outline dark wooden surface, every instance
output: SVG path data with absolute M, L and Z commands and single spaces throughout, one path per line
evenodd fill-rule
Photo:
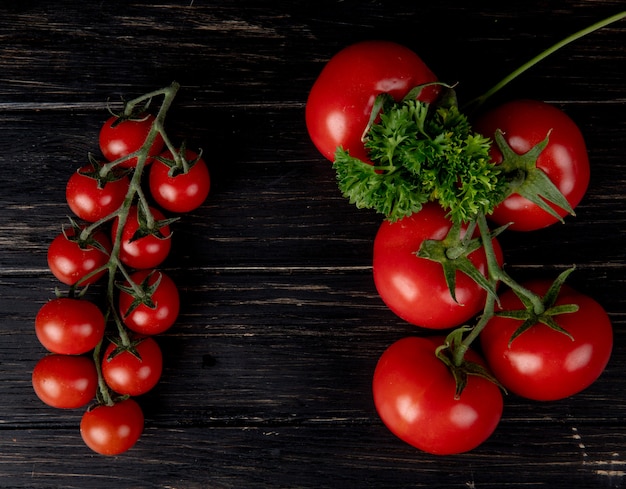
M 460 82 L 459 97 L 474 97 L 527 59 L 568 34 L 625 8 L 625 1 L 558 1 L 494 2 L 271 1 L 2 1 L 0 8 L 0 488 L 478 488 L 626 488 L 625 280 L 626 110 L 626 26 L 621 22 L 567 47 L 510 85 L 495 101 L 527 96 L 555 103 L 578 122 L 588 141 L 593 180 L 576 218 L 549 230 L 502 237 L 510 271 L 520 278 L 553 273 L 576 263 L 572 285 L 591 294 L 608 309 L 615 328 L 615 352 L 599 382 L 580 395 L 560 402 L 536 403 L 508 395 L 502 422 L 490 440 L 471 453 L 450 457 L 427 456 L 394 438 L 376 417 L 370 394 L 370 379 L 379 354 L 394 340 L 419 331 L 396 318 L 378 299 L 371 277 L 371 247 L 380 217 L 351 207 L 337 192 L 331 167 L 310 144 L 303 121 L 307 92 L 325 62 L 342 47 L 361 39 L 384 38 L 402 42 L 418 52 L 443 81 Z M 97 130 L 106 116 L 106 99 L 131 98 L 177 80 L 183 85 L 167 123 L 171 133 L 204 148 L 215 182 L 207 204 L 175 225 L 173 254 L 165 265 L 183 292 L 179 323 L 159 340 L 165 352 L 165 372 L 157 389 L 139 400 L 146 412 L 146 431 L 133 450 L 114 459 L 95 455 L 85 447 L 78 432 L 81 410 L 61 411 L 44 406 L 31 391 L 30 371 L 44 352 L 34 334 L 33 317 L 57 285 L 46 266 L 46 248 L 69 212 L 64 200 L 65 181 L 90 151 L 97 152 Z

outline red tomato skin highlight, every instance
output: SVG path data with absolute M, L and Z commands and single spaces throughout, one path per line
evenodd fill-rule
M 590 165 L 585 141 L 579 128 L 569 116 L 555 106 L 540 101 L 523 99 L 508 102 L 499 106 L 480 117 L 474 124 L 474 130 L 493 139 L 496 129 L 500 129 L 508 143 L 516 153 L 523 154 L 542 141 L 549 135 L 549 143 L 537 159 L 537 167 L 543 170 L 565 197 L 573 209 L 580 203 L 587 190 L 590 177 Z M 556 218 L 526 199 L 517 194 L 513 194 L 498 205 L 489 217 L 493 222 L 502 225 L 512 222 L 508 229 L 519 231 L 530 231 L 544 228 L 558 222 Z M 502 162 L 502 154 L 495 143 L 492 150 L 492 158 L 495 164 Z M 551 204 L 561 217 L 567 216 L 567 211 Z
M 444 239 L 451 227 L 451 222 L 445 217 L 445 213 L 437 203 L 426 203 L 419 212 L 395 222 L 384 221 L 379 229 L 374 242 L 373 261 L 373 275 L 376 288 L 383 302 L 399 317 L 414 325 L 431 329 L 446 329 L 457 326 L 470 319 L 483 309 L 486 292 L 476 282 L 463 273 L 457 271 L 456 282 L 456 297 L 458 302 L 454 301 L 446 284 L 441 264 L 415 255 L 424 240 L 431 239 Z M 484 276 L 487 272 L 486 258 L 483 247 L 470 254 L 469 259 Z M 493 243 L 498 261 L 503 262 L 502 250 L 498 242 L 494 237 Z
M 382 421 L 392 433 L 405 442 L 425 452 L 437 455 L 448 455 L 462 453 L 472 450 L 489 438 L 496 428 L 502 416 L 503 400 L 498 386 L 488 380 L 471 375 L 459 399 L 455 399 L 455 381 L 448 368 L 435 356 L 435 349 L 444 343 L 444 337 L 406 337 L 392 344 L 381 356 L 376 367 L 373 380 L 373 393 L 376 409 Z M 484 361 L 474 351 L 468 350 L 466 359 L 484 365 Z
M 305 114 L 307 127 L 313 143 L 325 158 L 333 162 L 336 149 L 339 145 L 353 156 L 369 162 L 361 137 L 368 124 L 376 96 L 381 93 L 388 93 L 397 100 L 401 99 L 413 88 L 422 84 L 437 81 L 436 77 L 416 53 L 406 47 L 389 41 L 374 40 L 360 42 L 347 47 L 335 54 L 324 67 L 314 84 L 308 97 Z M 418 99 L 428 102 L 435 101 L 438 91 L 437 87 L 425 88 Z
M 554 320 L 574 337 L 574 341 L 564 334 L 553 330 L 542 324 L 536 324 L 519 336 L 508 346 L 510 337 L 521 324 L 520 320 L 498 317 L 494 317 L 480 334 L 480 341 L 485 357 L 494 374 L 507 390 L 525 398 L 540 401 L 552 401 L 566 398 L 576 394 L 587 388 L 601 375 L 609 361 L 613 345 L 613 333 L 610 318 L 600 304 L 590 297 L 580 293 L 565 284 L 555 304 L 579 304 L 579 311 L 555 316 Z M 509 290 L 501 295 L 502 309 L 522 309 L 521 301 Z M 522 285 L 537 293 L 544 294 L 548 289 L 550 281 L 534 280 Z

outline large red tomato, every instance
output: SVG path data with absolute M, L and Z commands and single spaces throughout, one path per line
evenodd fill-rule
M 445 341 L 442 337 L 429 338 L 407 337 L 392 344 L 378 360 L 373 379 L 373 393 L 375 405 L 380 418 L 393 434 L 413 446 L 429 453 L 443 455 L 466 452 L 480 445 L 493 433 L 501 418 L 503 407 L 502 395 L 498 386 L 485 378 L 469 375 L 467 384 L 459 398 L 455 397 L 456 383 L 450 369 L 436 356 L 435 349 Z M 468 350 L 465 355 L 466 360 L 485 366 L 483 360 L 473 350 Z
M 566 304 L 578 304 L 578 312 L 560 314 L 553 317 L 557 324 L 567 331 L 574 339 L 539 322 L 515 338 L 509 347 L 510 336 L 523 324 L 521 320 L 495 316 L 481 333 L 480 338 L 485 357 L 494 374 L 507 389 L 521 396 L 536 400 L 557 400 L 574 395 L 592 384 L 600 375 L 609 361 L 613 342 L 612 326 L 607 313 L 595 300 L 567 286 L 563 286 L 554 306 Z M 500 296 L 502 310 L 523 309 L 521 301 L 510 289 Z M 535 280 L 522 285 L 538 294 L 544 295 L 552 283 L 544 280 Z
M 403 319 L 415 325 L 435 329 L 444 329 L 457 326 L 470 319 L 483 309 L 486 297 L 486 291 L 467 275 L 461 272 L 456 272 L 456 303 L 451 295 L 444 276 L 442 264 L 415 255 L 425 240 L 440 240 L 446 237 L 453 224 L 446 218 L 445 211 L 436 203 L 426 203 L 421 211 L 395 222 L 385 221 L 381 225 L 375 238 L 373 257 L 373 272 L 375 284 L 381 298 L 392 311 Z M 487 274 L 487 264 L 484 249 L 481 248 L 469 254 L 468 258 L 483 276 Z M 493 242 L 497 260 L 502 263 L 502 252 L 498 242 L 494 237 Z
M 532 100 L 516 100 L 501 105 L 485 114 L 474 123 L 474 130 L 492 139 L 497 129 L 502 131 L 506 140 L 515 153 L 522 154 L 526 153 L 549 136 L 549 142 L 537 158 L 536 166 L 545 172 L 549 178 L 568 201 L 571 207 L 575 208 L 582 199 L 587 189 L 590 177 L 590 169 L 586 145 L 580 130 L 570 117 L 558 108 L 544 102 Z M 557 222 L 557 218 L 515 192 L 498 206 L 490 217 L 493 221 L 501 225 L 512 222 L 509 229 L 521 231 L 529 231 L 543 228 Z M 502 155 L 499 149 L 494 145 L 492 154 L 493 160 L 497 164 L 502 161 Z M 559 207 L 551 205 L 562 218 L 568 213 Z
M 436 76 L 414 52 L 403 46 L 390 41 L 376 41 L 360 42 L 345 48 L 331 58 L 325 66 L 311 89 L 306 106 L 306 122 L 309 134 L 313 142 L 323 156 L 332 161 L 337 147 L 341 146 L 353 156 L 367 161 L 368 157 L 361 139 L 369 121 L 376 96 L 382 93 L 389 93 L 395 100 L 400 100 L 413 88 L 419 85 L 436 81 Z M 419 99 L 428 102 L 434 101 L 438 92 L 437 87 L 428 87 L 421 92 Z

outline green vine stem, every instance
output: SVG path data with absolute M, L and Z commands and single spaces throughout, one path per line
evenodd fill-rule
M 121 163 L 132 158 L 137 158 L 137 163 L 133 171 L 128 191 L 122 204 L 116 211 L 84 228 L 81 235 L 85 239 L 107 222 L 117 219 L 118 225 L 108 262 L 101 268 L 93 272 L 94 274 L 103 269 L 108 270 L 108 279 L 106 289 L 106 297 L 108 308 L 107 317 L 111 316 L 116 326 L 121 343 L 125 347 L 131 347 L 132 341 L 115 308 L 114 298 L 116 287 L 115 282 L 118 271 L 132 287 L 140 293 L 140 287 L 133 283 L 128 272 L 120 260 L 119 256 L 122 243 L 122 232 L 132 206 L 136 199 L 144 209 L 148 226 L 154 225 L 155 220 L 149 209 L 148 202 L 141 187 L 142 177 L 148 156 L 156 137 L 160 134 L 170 151 L 175 154 L 176 150 L 165 132 L 164 124 L 167 113 L 180 87 L 177 82 L 173 82 L 169 87 L 153 91 L 129 101 L 125 104 L 124 115 L 131 115 L 135 107 L 142 102 L 148 102 L 154 97 L 163 96 L 163 100 L 155 119 L 141 148 L 130 154 L 102 166 L 102 176 L 106 176 L 110 171 Z M 101 341 L 94 350 L 93 356 L 98 374 L 99 389 L 98 400 L 101 404 L 111 405 L 115 403 L 101 374 L 100 358 L 103 341 Z
M 481 106 L 492 96 L 520 75 L 528 70 L 555 52 L 568 44 L 577 40 L 595 31 L 626 18 L 626 11 L 624 11 L 604 19 L 572 34 L 542 52 L 524 64 L 497 83 L 483 94 L 471 100 L 462 107 L 463 111 L 470 112 L 476 110 Z

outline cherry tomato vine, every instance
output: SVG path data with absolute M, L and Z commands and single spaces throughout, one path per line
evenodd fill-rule
M 171 251 L 172 226 L 182 214 L 198 208 L 207 198 L 210 188 L 210 174 L 200 151 L 188 150 L 184 141 L 177 147 L 165 131 L 166 116 L 180 87 L 175 81 L 169 86 L 140 96 L 124 103 L 122 112 L 111 115 L 100 129 L 98 141 L 102 159 L 89 154 L 89 162 L 77 169 L 68 181 L 66 189 L 67 204 L 74 215 L 48 248 L 48 264 L 55 277 L 70 288 L 64 292 L 57 286 L 56 297 L 42 306 L 35 319 L 37 337 L 50 354 L 42 358 L 33 370 L 32 381 L 35 392 L 44 403 L 57 408 L 77 408 L 88 406 L 80 423 L 81 436 L 88 447 L 102 455 L 118 455 L 134 446 L 144 429 L 144 417 L 140 404 L 133 398 L 147 393 L 157 385 L 163 370 L 163 355 L 155 336 L 164 332 L 174 325 L 179 313 L 179 293 L 175 282 L 159 268 Z M 88 286 L 106 278 L 104 300 L 89 299 Z M 162 99 L 157 111 L 151 112 L 154 99 Z M 178 214 L 167 218 L 165 211 Z
M 366 41 L 347 47 L 331 58 L 313 85 L 306 105 L 306 123 L 311 139 L 322 155 L 332 161 L 342 195 L 359 208 L 372 209 L 385 216 L 374 241 L 373 279 L 382 301 L 403 320 L 423 328 L 448 331 L 446 336 L 427 339 L 405 338 L 390 346 L 379 359 L 373 378 L 374 404 L 384 424 L 401 439 L 418 448 L 436 454 L 460 453 L 475 448 L 493 433 L 502 414 L 502 392 L 509 391 L 532 400 L 562 399 L 582 391 L 598 378 L 608 363 L 613 341 L 611 322 L 602 306 L 564 283 L 575 267 L 568 268 L 552 281 L 518 283 L 506 270 L 497 237 L 506 230 L 531 231 L 565 221 L 586 193 L 590 170 L 584 138 L 576 125 L 563 111 L 542 101 L 514 100 L 482 114 L 482 105 L 511 81 L 565 45 L 626 17 L 624 11 L 574 33 L 529 61 L 481 95 L 460 107 L 453 87 L 440 81 L 417 55 L 405 47 L 386 41 Z M 479 342 L 486 361 L 473 348 Z

